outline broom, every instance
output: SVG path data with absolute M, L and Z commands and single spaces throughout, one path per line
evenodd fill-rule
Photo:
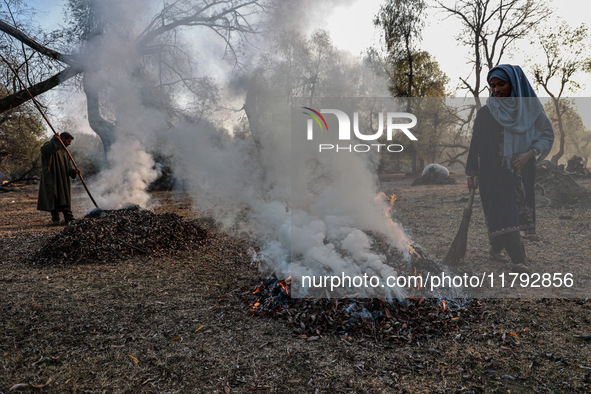
M 443 265 L 452 266 L 457 265 L 464 257 L 466 252 L 468 231 L 470 221 L 472 212 L 472 207 L 477 186 L 476 177 L 472 177 L 473 181 L 473 185 L 470 191 L 468 204 L 464 209 L 460 227 L 452 243 L 448 252 L 443 261 Z

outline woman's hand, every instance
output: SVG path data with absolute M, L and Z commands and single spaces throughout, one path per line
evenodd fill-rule
M 513 167 L 514 167 L 519 170 L 524 167 L 533 156 L 533 153 L 530 151 L 528 151 L 523 153 L 517 154 L 514 158 L 512 162 Z

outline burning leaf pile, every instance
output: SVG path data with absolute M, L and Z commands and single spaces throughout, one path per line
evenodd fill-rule
M 71 223 L 60 233 L 53 237 L 37 252 L 30 259 L 33 263 L 44 264 L 58 264 L 99 263 L 121 261 L 140 255 L 158 256 L 171 255 L 181 251 L 196 249 L 206 244 L 208 237 L 208 232 L 193 222 L 186 220 L 175 214 L 160 214 L 134 207 L 111 211 L 102 211 Z
M 385 341 L 394 343 L 403 342 L 412 342 L 445 333 L 460 330 L 462 326 L 482 319 L 482 312 L 479 300 L 457 299 L 440 299 L 430 298 L 423 288 L 413 289 L 408 298 L 401 301 L 395 300 L 348 298 L 329 299 L 323 298 L 305 298 L 297 299 L 290 296 L 290 278 L 281 281 L 272 276 L 266 279 L 253 291 L 246 296 L 253 314 L 285 319 L 299 337 L 312 339 L 326 335 L 336 335 L 348 341 L 367 339 Z M 382 242 L 377 241 L 375 245 L 389 256 L 389 260 L 395 265 L 399 273 L 412 273 L 420 275 L 427 271 L 442 269 L 424 253 L 418 245 L 412 246 L 412 261 L 408 263 L 403 262 L 399 253 L 395 253 Z M 374 235 L 374 239 L 380 239 Z
M 254 314 L 274 317 L 285 320 L 294 329 L 294 333 L 300 337 L 312 340 L 325 335 L 336 335 L 347 341 L 364 340 L 379 340 L 394 343 L 408 343 L 459 330 L 461 327 L 480 320 L 483 313 L 478 300 L 466 301 L 451 308 L 447 306 L 446 302 L 431 298 L 410 298 L 400 301 L 394 300 L 390 302 L 378 299 L 292 299 L 289 294 L 289 280 L 280 281 L 273 277 L 269 277 L 262 282 L 248 298 L 251 302 L 251 310 Z

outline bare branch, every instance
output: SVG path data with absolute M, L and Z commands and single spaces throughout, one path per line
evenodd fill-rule
M 32 95 L 36 96 L 50 90 L 76 75 L 81 73 L 81 69 L 73 67 L 69 67 L 48 79 L 40 82 L 28 88 Z M 0 113 L 17 107 L 31 99 L 30 95 L 24 89 L 22 90 L 0 99 Z
M 65 55 L 44 46 L 38 43 L 19 30 L 1 20 L 0 21 L 0 30 L 11 36 L 15 38 L 32 49 L 52 59 L 60 61 L 71 66 L 74 65 L 74 57 L 70 55 Z

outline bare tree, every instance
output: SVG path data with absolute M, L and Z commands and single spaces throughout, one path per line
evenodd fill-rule
M 57 44 L 63 39 L 63 32 L 43 32 L 31 25 L 29 16 L 33 12 L 22 0 L 4 0 L 0 10 L 0 36 L 1 42 L 0 51 L 3 57 L 19 74 L 21 79 L 25 80 L 33 95 L 37 96 L 67 80 L 76 74 L 70 66 L 73 59 L 47 47 L 50 43 Z M 30 97 L 20 84 L 17 77 L 13 73 L 5 64 L 0 64 L 0 69 L 2 71 L 0 83 L 8 89 L 3 92 L 0 102 L 0 113 L 10 110 L 29 100 Z
M 178 32 L 184 28 L 204 28 L 212 32 L 225 43 L 226 54 L 238 62 L 238 56 L 235 37 L 255 32 L 253 21 L 255 14 L 262 10 L 261 0 L 177 0 L 162 5 L 160 9 L 136 37 L 128 37 L 126 44 L 132 43 L 134 58 L 129 63 L 138 77 L 151 79 L 155 90 L 159 89 L 162 95 L 172 94 L 175 89 L 182 89 L 186 92 L 199 95 L 203 93 L 201 87 L 208 83 L 207 79 L 194 77 L 190 67 L 191 56 L 176 41 Z M 97 76 L 104 71 L 87 59 L 93 55 L 93 44 L 100 41 L 109 30 L 117 27 L 106 22 L 96 10 L 102 3 L 96 0 L 70 0 L 71 26 L 69 32 L 79 39 L 77 43 L 70 43 L 70 52 L 57 50 L 44 43 L 30 37 L 27 33 L 27 26 L 5 20 L 0 22 L 0 31 L 28 48 L 30 52 L 53 61 L 52 67 L 59 70 L 48 78 L 26 79 L 30 91 L 35 96 L 56 87 L 74 76 L 82 75 L 82 85 L 86 95 L 89 124 L 101 139 L 106 150 L 115 141 L 115 119 L 109 118 L 108 102 L 104 98 L 109 96 L 97 86 L 101 83 Z M 12 94 L 0 99 L 0 113 L 30 100 L 25 90 L 15 85 Z M 176 67 L 181 63 L 173 60 L 172 56 L 185 57 L 187 67 Z M 28 56 L 20 56 L 19 68 L 24 67 L 28 61 Z M 80 51 L 71 50 L 75 44 L 80 44 Z
M 455 1 L 453 6 L 446 5 L 443 1 L 437 0 L 438 7 L 461 22 L 463 29 L 459 37 L 463 44 L 471 48 L 472 56 L 469 62 L 473 64 L 473 75 L 474 79 L 471 83 L 468 78 L 460 78 L 463 85 L 475 98 L 477 107 L 482 106 L 478 96 L 486 89 L 486 83 L 482 84 L 481 75 L 484 67 L 492 68 L 501 62 L 506 52 L 515 41 L 525 37 L 529 31 L 543 19 L 550 15 L 550 11 L 544 1 L 532 0 L 477 0 L 473 1 L 463 0 Z
M 578 72 L 591 72 L 591 57 L 588 53 L 588 28 L 584 25 L 572 29 L 564 20 L 560 25 L 544 34 L 539 35 L 538 42 L 543 50 L 545 57 L 545 64 L 536 64 L 532 67 L 536 83 L 543 87 L 546 93 L 550 96 L 554 106 L 554 112 L 558 126 L 559 148 L 550 160 L 557 165 L 564 153 L 567 130 L 564 126 L 563 116 L 565 112 L 563 94 L 568 91 L 572 91 L 580 87 L 574 78 Z
M 308 37 L 294 31 L 282 31 L 275 39 L 271 50 L 260 57 L 254 68 L 243 73 L 234 85 L 244 89 L 245 101 L 243 108 L 249 125 L 249 129 L 260 152 L 262 145 L 260 141 L 261 131 L 267 129 L 269 124 L 279 124 L 289 114 L 288 110 L 294 98 L 304 98 L 308 105 L 314 107 L 320 97 L 355 97 L 370 94 L 375 86 L 363 80 L 363 64 L 349 61 L 344 53 L 337 50 L 333 44 L 327 31 L 318 29 Z

